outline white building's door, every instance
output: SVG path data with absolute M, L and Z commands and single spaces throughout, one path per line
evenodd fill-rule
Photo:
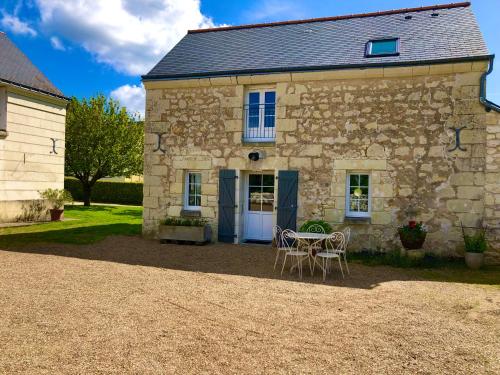
M 246 185 L 246 193 L 244 229 L 245 240 L 271 241 L 273 236 L 272 232 L 273 220 L 274 194 L 274 175 L 270 174 L 249 174 Z

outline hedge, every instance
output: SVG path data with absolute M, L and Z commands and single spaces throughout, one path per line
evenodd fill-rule
M 91 201 L 95 202 L 104 203 L 128 204 L 137 205 L 142 205 L 143 197 L 143 183 L 119 182 L 97 181 L 92 190 L 91 197 Z M 65 187 L 73 196 L 74 200 L 81 201 L 83 200 L 83 193 L 80 181 L 74 178 L 65 178 Z

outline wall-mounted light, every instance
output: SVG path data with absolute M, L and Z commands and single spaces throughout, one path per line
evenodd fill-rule
M 266 156 L 264 152 L 262 151 L 253 151 L 248 154 L 248 158 L 252 161 L 257 161 L 265 158 Z

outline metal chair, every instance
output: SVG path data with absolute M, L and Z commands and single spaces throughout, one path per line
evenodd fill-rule
M 343 277 L 344 279 L 344 275 L 341 262 L 341 253 L 344 249 L 345 239 L 343 232 L 332 232 L 325 241 L 325 249 L 315 255 L 313 265 L 313 271 L 318 257 L 322 259 L 323 281 L 325 281 L 327 272 L 328 272 L 331 265 L 331 259 L 338 259 L 339 265 Z
M 343 255 L 345 264 L 347 271 L 348 274 L 350 274 L 350 271 L 348 267 L 346 255 L 347 255 L 347 249 L 350 238 L 351 233 L 351 229 L 348 227 L 347 227 L 343 230 L 344 238 L 344 245 L 343 249 L 341 253 Z
M 324 228 L 320 225 L 318 224 L 313 224 L 307 228 L 306 232 L 311 233 L 320 233 L 324 234 L 325 232 Z
M 276 257 L 274 265 L 274 269 L 275 271 L 276 267 L 280 253 L 283 252 L 287 251 L 287 247 L 282 246 L 282 240 L 281 236 L 283 231 L 279 226 L 275 225 L 274 227 L 273 225 L 273 238 L 276 244 L 277 251 L 276 252 Z
M 321 225 L 317 224 L 314 224 L 307 228 L 306 232 L 310 233 L 314 233 L 325 234 L 325 230 L 324 229 Z M 323 248 L 323 241 L 317 241 L 312 244 L 308 247 L 311 249 L 315 252 L 321 251 Z
M 282 230 L 281 236 L 282 246 L 286 248 L 285 255 L 281 272 L 282 276 L 285 267 L 286 261 L 289 256 L 297 258 L 297 265 L 299 272 L 299 276 L 302 280 L 302 262 L 304 258 L 308 258 L 310 267 L 311 269 L 311 264 L 308 252 L 300 250 L 301 246 L 301 242 L 297 236 L 295 232 L 289 229 Z

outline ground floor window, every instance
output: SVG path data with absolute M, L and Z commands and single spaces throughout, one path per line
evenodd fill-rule
M 201 172 L 186 172 L 185 189 L 185 208 L 189 210 L 199 210 L 201 207 Z
M 361 173 L 349 173 L 347 176 L 346 207 L 346 217 L 369 217 L 370 215 L 371 204 L 370 199 L 370 175 Z

